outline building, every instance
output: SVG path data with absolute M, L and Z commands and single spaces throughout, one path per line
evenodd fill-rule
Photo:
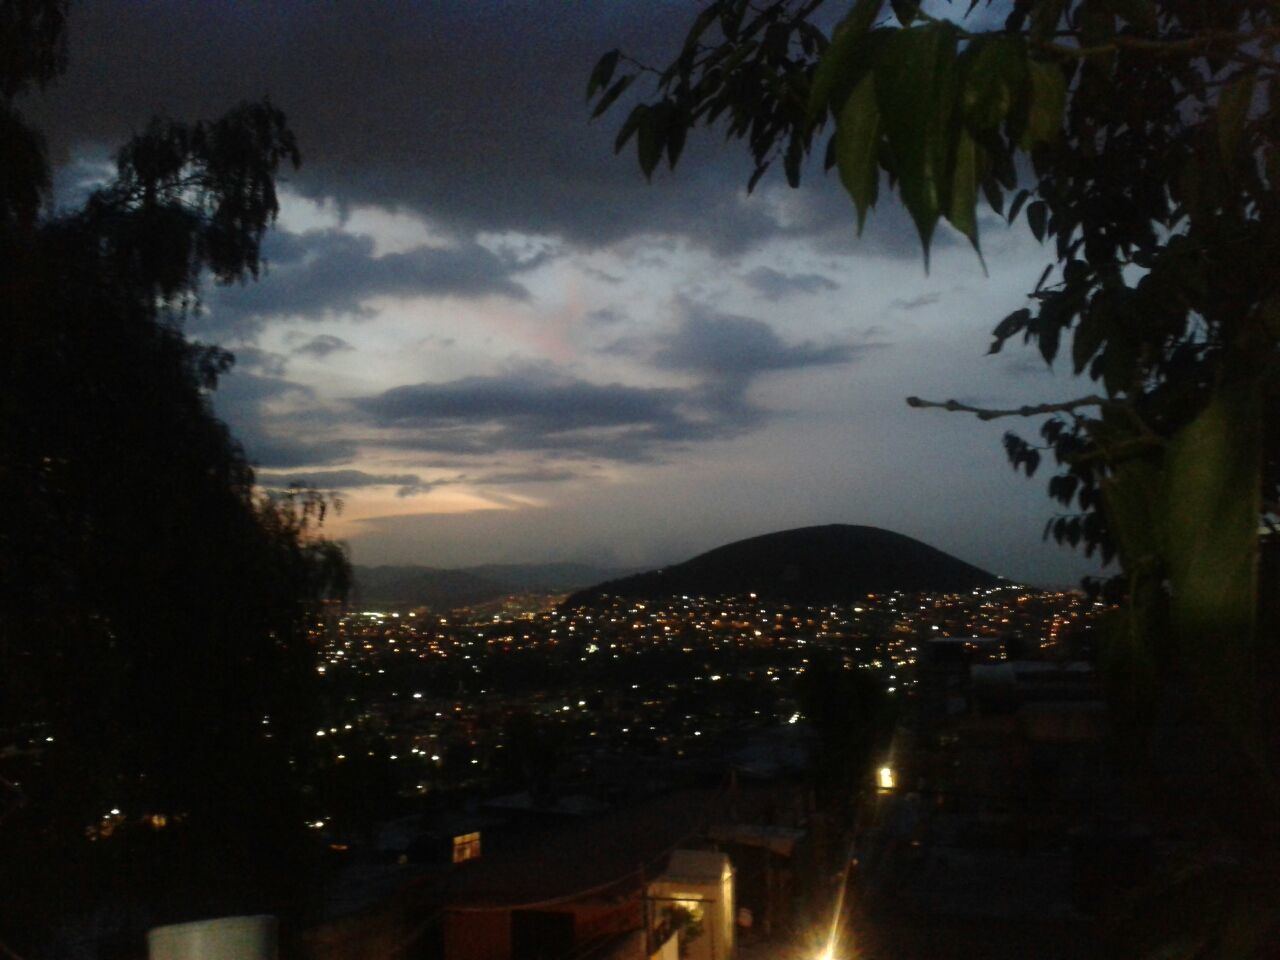
M 692 850 L 676 850 L 672 854 L 666 870 L 649 884 L 646 891 L 648 923 L 654 943 L 664 942 L 670 930 L 674 929 L 687 947 L 680 952 L 688 960 L 729 960 L 733 956 L 735 912 L 733 868 L 727 855 L 716 851 Z

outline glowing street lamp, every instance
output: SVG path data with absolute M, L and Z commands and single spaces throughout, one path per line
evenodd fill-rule
M 880 790 L 887 791 L 894 789 L 895 785 L 895 772 L 891 766 L 886 765 L 880 767 L 877 773 L 877 783 Z

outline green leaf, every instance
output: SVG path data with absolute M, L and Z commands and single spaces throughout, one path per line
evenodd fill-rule
M 810 122 L 816 122 L 828 108 L 838 113 L 844 103 L 838 91 L 843 88 L 845 98 L 856 85 L 859 76 L 870 65 L 865 55 L 869 52 L 864 40 L 883 4 L 883 0 L 858 0 L 849 14 L 835 29 L 831 42 L 816 68 L 811 85 L 807 111 Z
M 957 140 L 952 179 L 946 213 L 947 220 L 968 239 L 981 256 L 976 210 L 978 187 L 978 147 L 968 132 L 962 129 Z
M 1074 371 L 1078 376 L 1084 370 L 1107 338 L 1108 330 L 1116 315 L 1114 297 L 1106 293 L 1101 293 L 1094 297 L 1088 309 L 1084 311 L 1073 335 L 1072 352 Z
M 1108 339 L 1101 356 L 1101 369 L 1104 387 L 1109 396 L 1115 396 L 1129 390 L 1133 384 L 1138 372 L 1138 346 L 1132 336 L 1122 329 Z
M 730 41 L 736 41 L 738 37 L 748 4 L 743 0 L 729 0 L 729 2 L 720 5 L 720 27 L 726 39 Z
M 1225 378 L 1202 413 L 1172 438 L 1167 450 L 1162 505 L 1172 624 L 1192 662 L 1187 665 L 1204 683 L 1204 693 L 1220 718 L 1241 734 L 1248 722 L 1249 700 L 1248 689 L 1252 679 L 1251 651 L 1257 609 L 1258 541 L 1262 478 L 1262 392 L 1250 378 Z
M 683 49 L 683 55 L 688 56 L 694 52 L 702 35 L 719 14 L 718 7 L 714 4 L 703 9 L 696 17 L 686 37 Z
M 972 41 L 961 57 L 964 117 L 971 128 L 980 131 L 997 128 L 1007 118 L 1017 99 L 1017 94 L 1027 82 L 1027 49 L 1023 37 L 1006 35 Z
M 920 27 L 896 31 L 877 51 L 875 70 L 875 90 L 889 145 L 892 165 L 890 173 L 898 178 L 900 194 L 920 234 L 927 269 L 931 239 L 942 209 L 942 196 L 950 187 L 951 172 L 946 166 L 957 131 L 951 122 L 956 99 L 955 78 L 957 31 L 953 24 L 941 20 Z
M 909 27 L 916 18 L 921 4 L 920 0 L 890 0 L 893 11 L 900 24 L 904 27 Z
M 1110 0 L 1110 6 L 1114 12 L 1120 16 L 1130 24 L 1142 31 L 1151 31 L 1156 29 L 1157 23 L 1155 4 L 1150 0 Z
M 606 90 L 593 110 L 591 115 L 593 119 L 599 117 L 610 107 L 635 79 L 635 75 L 631 74 L 621 78 Z
M 668 130 L 668 121 L 671 111 L 670 103 L 664 102 L 650 108 L 643 116 L 639 124 L 637 134 L 637 144 L 638 160 L 645 177 L 649 179 L 661 159 L 666 142 Z
M 804 157 L 803 142 L 798 136 L 793 136 L 789 142 L 784 154 L 784 172 L 789 186 L 793 188 L 799 187 L 801 175 L 801 165 Z
M 1062 17 L 1067 0 L 1040 0 L 1034 5 L 1030 35 L 1035 40 L 1045 40 L 1054 33 Z
M 1023 189 L 1015 196 L 1008 213 L 1007 219 L 1010 224 L 1016 219 L 1023 206 L 1030 195 L 1029 190 Z
M 1153 491 L 1160 487 L 1160 468 L 1158 464 L 1146 459 L 1131 459 L 1120 463 L 1111 474 L 1102 481 L 1103 502 L 1110 530 L 1115 539 L 1122 564 L 1127 571 L 1149 570 L 1159 557 L 1161 540 L 1158 517 L 1152 514 Z
M 588 83 L 586 97 L 589 101 L 597 90 L 605 88 L 610 82 L 620 58 L 620 50 L 614 49 L 604 54 L 598 62 L 593 70 Z
M 669 167 L 674 170 L 685 143 L 688 127 L 686 123 L 676 121 L 668 125 L 667 132 L 666 151 Z
M 1185 215 L 1198 220 L 1203 212 L 1202 175 L 1203 177 L 1202 161 L 1198 153 L 1190 153 L 1179 171 L 1177 183 L 1182 210 Z
M 1008 338 L 1025 329 L 1030 321 L 1031 315 L 1029 309 L 1023 308 L 1008 314 L 995 328 L 992 335 L 994 339 L 987 354 L 994 354 L 999 352 L 1003 344 Z
M 1060 135 L 1066 103 L 1066 79 L 1061 68 L 1055 63 L 1031 60 L 1027 64 L 1028 89 L 1029 95 L 1027 124 L 1021 135 L 1020 146 L 1028 150 L 1038 145 L 1055 141 Z
M 648 110 L 648 105 L 642 103 L 635 106 L 618 132 L 614 145 L 615 153 L 620 152 L 629 140 L 635 133 Z
M 1238 165 L 1237 155 L 1248 114 L 1253 99 L 1255 76 L 1254 71 L 1248 71 L 1237 78 L 1223 90 L 1218 107 L 1217 128 L 1219 149 L 1224 167 L 1228 172 Z
M 1042 307 L 1042 313 L 1038 319 L 1042 321 L 1036 334 L 1037 345 L 1040 352 L 1047 365 L 1052 366 L 1058 347 L 1061 329 L 1052 313 L 1046 317 L 1046 310 Z
M 1040 199 L 1027 206 L 1027 217 L 1028 223 L 1034 235 L 1039 242 L 1044 240 L 1048 210 L 1047 204 Z
M 878 151 L 881 127 L 881 120 L 875 92 L 874 76 L 868 74 L 859 84 L 845 102 L 838 118 L 835 143 L 838 170 L 842 183 L 857 207 L 858 232 L 862 231 L 868 209 L 874 205 L 877 199 L 879 178 Z
M 998 216 L 1003 216 L 1004 196 L 1003 191 L 997 180 L 989 175 L 982 178 L 981 185 L 983 194 L 988 204 Z

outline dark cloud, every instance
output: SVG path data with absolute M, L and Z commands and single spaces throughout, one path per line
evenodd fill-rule
M 890 306 L 897 309 L 908 311 L 919 309 L 923 307 L 935 304 L 939 302 L 941 298 L 941 293 L 935 292 L 931 292 L 908 299 L 896 299 L 891 302 Z
M 285 399 L 301 402 L 314 400 L 314 389 L 308 385 L 289 380 L 280 375 L 265 375 L 253 372 L 256 368 L 251 364 L 233 368 L 230 373 L 223 377 L 215 394 L 215 402 L 220 411 L 239 411 L 260 408 L 268 402 Z M 252 355 L 261 351 L 242 348 L 236 353 Z
M 500 471 L 482 474 L 467 478 L 469 482 L 479 485 L 495 486 L 510 485 L 514 486 L 529 484 L 563 482 L 580 478 L 582 474 L 576 471 L 560 469 L 535 468 L 526 470 Z
M 1038 355 L 1034 357 L 1012 355 L 1004 357 L 1000 365 L 1003 371 L 1011 376 L 1020 378 L 1053 376 L 1053 368 Z
M 376 396 L 357 400 L 356 405 L 371 415 L 379 424 L 390 426 L 418 425 L 435 426 L 464 422 L 487 421 L 514 423 L 549 433 L 600 427 L 625 427 L 678 420 L 679 391 L 617 384 L 599 385 L 572 378 L 531 372 L 507 377 L 471 377 L 444 383 L 427 383 L 397 387 Z
M 235 368 L 239 371 L 259 374 L 269 378 L 278 378 L 284 375 L 288 357 L 281 354 L 251 346 L 236 346 L 232 351 L 235 361 Z
M 500 257 L 475 242 L 448 248 L 422 246 L 409 251 L 376 256 L 372 238 L 334 230 L 316 230 L 299 235 L 277 230 L 266 243 L 268 270 L 258 283 L 218 288 L 209 299 L 209 314 L 201 322 L 204 328 L 229 327 L 243 331 L 271 317 L 300 316 L 317 319 L 338 316 L 369 316 L 368 300 L 377 297 L 447 296 L 476 297 L 495 295 L 524 300 L 529 293 L 510 276 L 526 266 L 513 258 Z
M 785 273 L 766 266 L 760 266 L 749 272 L 745 278 L 747 284 L 767 299 L 776 301 L 788 296 L 838 290 L 840 285 L 821 274 L 811 273 Z
M 662 368 L 701 373 L 717 379 L 743 381 L 765 372 L 849 363 L 871 346 L 866 344 L 837 343 L 821 345 L 808 341 L 798 344 L 786 344 L 768 324 L 756 319 L 717 313 L 704 305 L 685 302 L 682 306 L 683 315 L 672 337 L 654 356 L 655 363 Z
M 276 376 L 260 376 L 235 367 L 223 379 L 212 398 L 215 413 L 226 423 L 252 463 L 260 467 L 284 469 L 351 462 L 359 451 L 354 440 L 335 435 L 342 418 L 336 411 L 320 406 L 311 387 Z M 287 405 L 283 412 L 273 408 L 280 402 Z
M 791 192 L 769 177 L 749 202 L 742 200 L 751 165 L 744 148 L 705 131 L 694 131 L 677 172 L 659 172 L 650 188 L 630 151 L 616 158 L 611 145 L 628 103 L 592 124 L 583 96 L 589 71 L 602 52 L 619 45 L 646 62 L 663 63 L 678 53 L 693 12 L 687 5 L 664 3 L 477 2 L 444 4 L 338 2 L 315 4 L 294 0 L 226 7 L 197 0 L 179 0 L 159 6 L 84 0 L 72 12 L 68 72 L 46 95 L 28 98 L 26 108 L 49 135 L 55 153 L 69 160 L 116 144 L 158 112 L 186 118 L 216 116 L 236 102 L 269 94 L 291 119 L 306 159 L 290 186 L 306 195 L 418 212 L 459 237 L 504 230 L 560 236 L 590 247 L 641 234 L 682 235 L 722 251 L 741 251 L 769 237 L 852 236 L 852 210 L 836 182 L 810 163 L 805 190 Z M 895 227 L 883 240 L 904 256 L 919 255 L 913 236 Z
M 583 475 L 580 471 L 558 468 L 535 467 L 521 470 L 500 470 L 478 473 L 459 471 L 453 475 L 425 480 L 417 473 L 390 474 L 368 472 L 356 469 L 290 471 L 260 470 L 257 475 L 258 484 L 271 489 L 286 489 L 297 486 L 329 490 L 349 490 L 377 486 L 395 486 L 399 497 L 414 496 L 442 486 L 465 484 L 477 486 L 513 486 L 563 482 L 579 478 Z
M 403 497 L 411 496 L 425 491 L 436 484 L 423 481 L 417 474 L 372 474 L 361 470 L 347 469 L 343 470 L 320 470 L 287 473 L 274 471 L 258 471 L 257 480 L 261 486 L 276 489 L 285 489 L 298 486 L 329 490 L 345 490 L 373 486 L 398 486 L 397 495 Z
M 342 464 L 354 460 L 359 450 L 358 444 L 351 439 L 333 438 L 314 440 L 303 438 L 289 432 L 287 424 L 265 424 L 249 418 L 232 424 L 234 434 L 244 448 L 251 463 L 260 468 L 288 469 L 317 465 Z
M 587 313 L 584 318 L 589 323 L 599 325 L 611 325 L 623 322 L 627 319 L 627 315 L 619 309 L 612 307 L 606 307 L 593 310 Z
M 760 419 L 760 413 L 739 404 L 732 409 L 712 407 L 703 390 L 598 384 L 535 367 L 502 376 L 469 377 L 453 381 L 400 386 L 377 395 L 354 399 L 353 406 L 368 417 L 372 425 L 384 431 L 382 444 L 405 449 L 486 457 L 510 451 L 536 451 L 556 457 L 595 458 L 635 462 L 654 460 L 673 447 L 737 435 Z
M 323 359 L 336 352 L 355 350 L 352 345 L 342 338 L 332 335 L 325 334 L 313 337 L 292 350 L 294 354 L 311 356 L 317 359 Z

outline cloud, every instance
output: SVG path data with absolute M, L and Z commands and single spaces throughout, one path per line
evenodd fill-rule
M 641 174 L 632 148 L 615 157 L 612 143 L 629 105 L 626 99 L 593 124 L 583 97 L 587 75 L 603 51 L 620 46 L 643 62 L 665 63 L 678 54 L 692 15 L 682 7 L 647 3 L 375 4 L 346 0 L 320 5 L 294 0 L 234 7 L 187 0 L 159 6 L 83 0 L 72 14 L 68 72 L 44 94 L 25 98 L 24 109 L 46 131 L 55 156 L 70 160 L 112 147 L 158 112 L 184 118 L 214 117 L 241 100 L 270 95 L 289 117 L 305 155 L 302 169 L 289 175 L 291 190 L 351 207 L 366 204 L 419 214 L 460 238 L 490 230 L 558 235 L 582 247 L 596 247 L 643 234 L 678 235 L 722 252 L 739 252 L 778 236 L 852 238 L 853 210 L 834 177 L 823 177 L 816 158 L 807 166 L 805 189 L 791 192 L 772 173 L 750 199 L 744 193 L 752 165 L 744 147 L 708 131 L 693 130 L 677 171 L 658 171 L 652 188 Z M 863 250 L 885 243 L 896 255 L 919 257 L 918 245 L 904 216 L 883 236 L 873 221 Z M 635 88 L 639 97 L 651 89 L 646 77 Z
M 234 366 L 212 395 L 214 411 L 228 426 L 252 463 L 263 468 L 290 468 L 350 462 L 358 453 L 358 443 L 337 433 L 343 423 L 340 413 L 320 405 L 314 390 L 309 386 L 276 376 L 262 376 Z
M 478 485 L 497 486 L 563 482 L 580 478 L 582 474 L 576 471 L 560 469 L 534 468 L 525 470 L 500 471 L 468 477 L 467 481 Z
M 417 473 L 373 473 L 357 469 L 329 469 L 294 471 L 258 470 L 257 483 L 269 489 L 286 489 L 297 486 L 329 490 L 349 490 L 378 486 L 395 486 L 399 497 L 411 497 L 442 486 L 461 485 L 492 487 L 565 482 L 584 476 L 580 471 L 562 468 L 533 467 L 526 469 L 502 470 L 476 473 L 457 471 L 453 475 L 425 480 Z
M 261 486 L 274 489 L 285 489 L 296 486 L 343 490 L 373 486 L 398 486 L 397 496 L 406 497 L 422 492 L 437 484 L 433 482 L 425 482 L 416 474 L 374 474 L 354 469 L 340 470 L 320 470 L 286 473 L 275 471 L 258 471 L 257 480 Z
M 622 311 L 613 307 L 606 307 L 593 310 L 587 313 L 584 318 L 587 323 L 604 326 L 617 324 L 627 320 L 627 315 Z
M 938 303 L 941 298 L 941 294 L 937 292 L 931 292 L 908 299 L 896 299 L 891 302 L 890 306 L 894 308 L 906 311 L 916 310 L 920 308 Z
M 1000 365 L 1003 371 L 1011 376 L 1020 378 L 1053 376 L 1053 367 L 1048 364 L 1037 354 L 1033 357 L 1015 355 L 1007 355 Z
M 749 272 L 745 277 L 746 283 L 767 299 L 775 301 L 790 296 L 800 294 L 809 294 L 840 289 L 840 285 L 821 274 L 811 273 L 784 273 L 766 266 L 760 266 Z
M 281 354 L 242 344 L 232 350 L 235 362 L 234 366 L 238 371 L 255 373 L 270 378 L 278 378 L 284 375 L 288 357 Z
M 336 352 L 349 351 L 356 349 L 343 338 L 333 335 L 324 334 L 313 337 L 297 347 L 293 348 L 292 353 L 296 355 L 306 355 L 319 359 L 324 359 Z
M 718 313 L 703 305 L 685 301 L 682 305 L 682 317 L 673 335 L 653 357 L 656 366 L 668 369 L 701 373 L 719 379 L 741 382 L 765 372 L 850 363 L 873 345 L 868 344 L 835 343 L 822 345 L 808 341 L 798 344 L 785 343 L 769 325 L 757 319 Z
M 241 442 L 251 463 L 260 468 L 296 468 L 319 464 L 339 464 L 352 461 L 357 455 L 359 447 L 355 441 L 347 439 L 308 440 L 282 433 L 276 433 L 250 422 L 243 422 L 234 428 L 235 437 Z
M 626 386 L 619 384 L 598 385 L 582 380 L 532 370 L 507 377 L 476 376 L 443 383 L 424 383 L 393 388 L 381 394 L 355 401 L 356 405 L 371 415 L 377 423 L 387 426 L 441 426 L 465 422 L 497 422 L 521 425 L 547 434 L 602 427 L 622 427 L 678 421 L 679 392 L 660 388 Z
M 625 278 L 585 264 L 582 268 L 585 274 L 606 283 L 613 285 L 617 285 L 622 283 Z
M 876 344 L 784 342 L 766 322 L 717 313 L 702 305 L 680 301 L 678 322 L 657 349 L 637 338 L 616 342 L 605 351 L 638 359 L 659 370 L 692 375 L 693 383 L 679 387 L 594 382 L 545 366 L 527 366 L 502 374 L 402 385 L 374 395 L 354 398 L 350 403 L 379 434 L 379 443 L 398 449 L 487 458 L 515 451 L 535 451 L 547 456 L 644 462 L 664 459 L 670 452 L 695 444 L 735 437 L 764 425 L 773 414 L 750 400 L 747 389 L 761 374 L 851 363 Z
M 266 319 L 294 315 L 316 320 L 343 316 L 370 317 L 368 301 L 377 297 L 453 296 L 471 298 L 497 295 L 516 300 L 528 299 L 528 291 L 510 277 L 526 265 L 512 257 L 501 257 L 475 242 L 447 248 L 423 246 L 404 252 L 376 256 L 373 238 L 328 228 L 299 234 L 277 231 L 270 235 L 265 248 L 269 268 L 258 283 L 218 288 L 210 298 L 209 315 L 200 321 L 202 327 L 229 327 L 249 331 Z
M 616 383 L 598 384 L 540 367 L 519 370 L 503 375 L 468 377 L 452 381 L 406 385 L 351 401 L 382 434 L 379 442 L 394 448 L 474 456 L 490 456 L 513 451 L 534 451 L 556 457 L 593 458 L 648 463 L 674 447 L 738 435 L 756 417 L 743 417 L 744 410 L 727 411 L 710 406 L 704 391 L 694 388 L 641 387 Z

